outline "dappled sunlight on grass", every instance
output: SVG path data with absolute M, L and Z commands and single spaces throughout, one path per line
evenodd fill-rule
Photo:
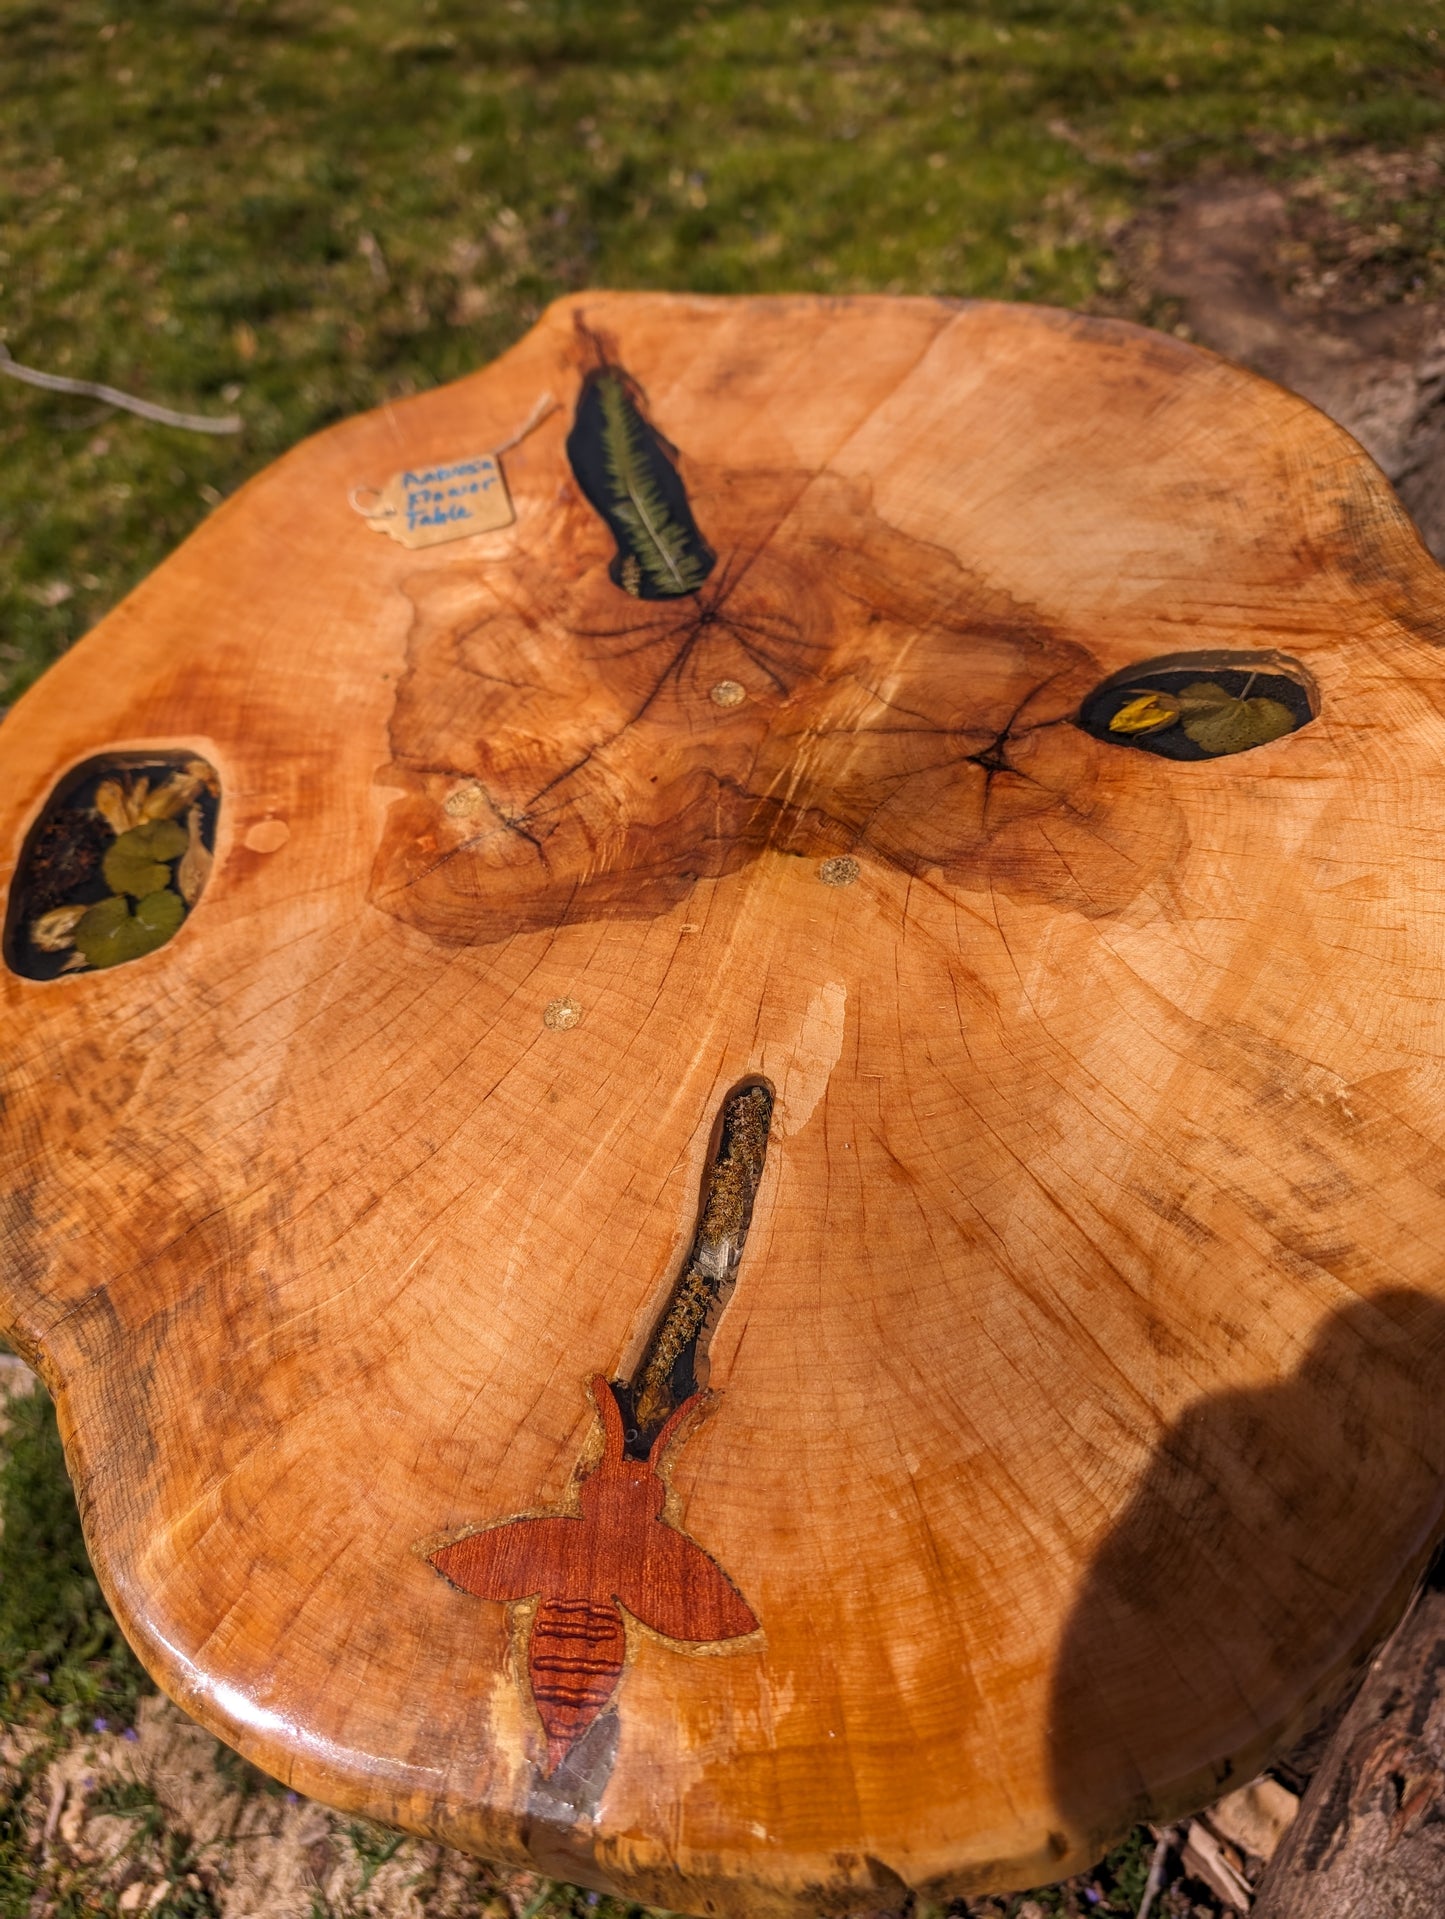
M 588 0 L 328 6 L 285 0 L 147 6 L 4 0 L 0 106 L 0 335 L 18 360 L 196 410 L 241 413 L 239 438 L 210 441 L 0 381 L 0 681 L 12 694 L 146 572 L 237 482 L 309 431 L 381 400 L 451 379 L 496 355 L 558 293 L 586 285 L 685 287 L 706 292 L 887 290 L 1089 303 L 1111 287 L 1110 230 L 1161 184 L 1210 164 L 1298 166 L 1331 142 L 1407 141 L 1445 124 L 1435 29 L 1439 0 L 1406 11 L 1390 0 L 1272 5 L 1216 0 L 1135 9 L 1063 0 L 881 7 L 815 0 L 793 5 L 597 5 Z

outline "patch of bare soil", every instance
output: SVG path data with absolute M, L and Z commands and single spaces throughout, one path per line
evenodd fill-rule
M 1285 186 L 1239 178 L 1201 181 L 1134 223 L 1116 241 L 1127 292 L 1115 306 L 1164 323 L 1303 395 L 1349 430 L 1387 474 L 1436 557 L 1445 559 L 1445 222 L 1445 142 L 1406 152 L 1361 152 L 1332 158 Z
M 513 1919 L 547 1896 L 549 1884 L 533 1875 L 492 1868 L 443 1848 L 349 1819 L 273 1786 L 158 1695 L 143 1702 L 137 1727 L 126 1735 L 105 1734 L 76 1739 L 32 1773 L 22 1804 L 33 1868 L 37 1911 L 192 1914 L 198 1919 L 323 1919 L 323 1915 L 387 1915 L 387 1919 Z M 33 1755 L 34 1739 L 17 1729 L 0 1746 L 5 1769 L 13 1780 Z

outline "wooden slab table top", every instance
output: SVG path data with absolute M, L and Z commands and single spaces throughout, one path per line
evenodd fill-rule
M 1178 341 L 1121 324 L 997 304 L 590 294 L 562 302 L 494 366 L 319 435 L 251 482 L 23 698 L 0 733 L 0 840 L 10 901 L 3 989 L 4 1329 L 54 1391 L 91 1550 L 115 1613 L 157 1680 L 196 1717 L 298 1790 L 488 1855 L 693 1913 L 839 1912 L 1050 1880 L 1088 1865 L 1130 1821 L 1203 1803 L 1303 1727 L 1396 1614 L 1441 1529 L 1445 1494 L 1445 585 L 1379 473 L 1350 439 L 1299 399 Z

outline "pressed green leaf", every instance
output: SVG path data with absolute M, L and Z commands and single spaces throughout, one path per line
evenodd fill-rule
M 159 944 L 173 935 L 185 918 L 185 908 L 179 894 L 163 889 L 138 902 L 135 913 L 135 922 L 153 936 L 153 944 Z
M 142 859 L 130 858 L 112 851 L 105 860 L 103 870 L 106 883 L 120 893 L 136 898 L 145 897 L 163 888 L 170 876 L 168 866 Z
M 90 947 L 97 941 L 108 937 L 130 918 L 129 906 L 123 897 L 113 896 L 89 907 L 74 930 L 74 941 L 90 959 Z
M 174 934 L 184 919 L 186 909 L 178 894 L 161 889 L 140 901 L 133 915 L 124 897 L 112 896 L 90 907 L 74 931 L 73 943 L 92 967 L 104 968 L 137 958 L 158 948 Z
M 1223 756 L 1268 743 L 1294 730 L 1296 716 L 1281 702 L 1267 697 L 1237 698 L 1215 682 L 1195 682 L 1185 688 L 1178 697 L 1184 733 L 1204 751 L 1214 756 Z
M 1184 687 L 1177 696 L 1181 708 L 1186 711 L 1197 711 L 1210 710 L 1228 706 L 1236 698 L 1221 683 L 1209 681 L 1194 681 Z
M 166 819 L 142 824 L 119 835 L 105 856 L 102 869 L 106 883 L 117 893 L 142 900 L 166 887 L 170 877 L 168 863 L 186 850 L 188 841 L 185 829 L 176 820 Z

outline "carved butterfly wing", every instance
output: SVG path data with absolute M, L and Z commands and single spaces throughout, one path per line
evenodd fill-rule
M 647 1525 L 643 1550 L 621 1574 L 615 1596 L 639 1621 L 669 1638 L 700 1643 L 743 1637 L 757 1630 L 759 1622 L 745 1600 L 714 1560 L 693 1541 L 660 1519 Z
M 506 1603 L 539 1594 L 546 1596 L 567 1588 L 567 1571 L 584 1530 L 579 1521 L 569 1518 L 526 1518 L 507 1521 L 469 1535 L 428 1555 L 429 1561 L 450 1583 L 480 1598 Z

